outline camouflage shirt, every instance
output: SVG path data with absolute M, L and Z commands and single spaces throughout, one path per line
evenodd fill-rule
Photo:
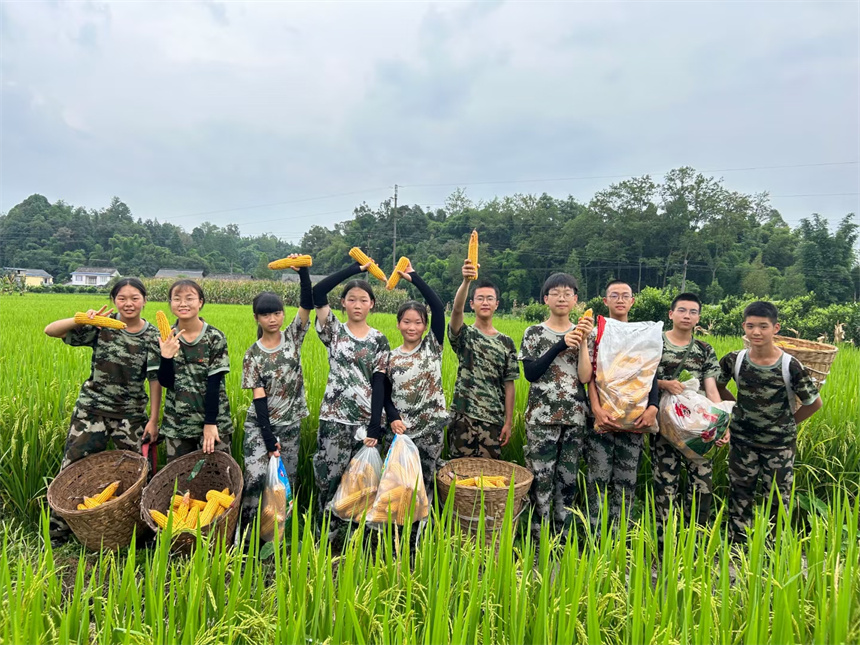
M 731 441 L 758 447 L 786 447 L 792 445 L 796 439 L 797 429 L 782 374 L 782 359 L 770 366 L 760 366 L 750 362 L 748 353 L 741 367 L 739 377 L 737 401 L 733 411 L 731 425 Z M 809 405 L 819 397 L 818 389 L 797 358 L 791 358 L 789 369 L 792 388 L 803 405 Z M 734 351 L 723 357 L 720 362 L 721 372 L 717 380 L 723 386 L 734 378 L 734 368 L 738 352 Z
M 272 425 L 293 425 L 309 415 L 304 392 L 300 350 L 305 335 L 309 327 L 309 323 L 303 324 L 299 313 L 281 334 L 281 342 L 277 347 L 270 349 L 263 346 L 259 339 L 246 352 L 243 363 L 242 389 L 264 388 L 266 393 L 270 421 Z M 247 419 L 256 422 L 256 412 L 252 402 L 247 413 Z
M 700 390 L 704 392 L 704 385 L 705 379 L 710 378 L 718 379 L 720 375 L 720 366 L 715 352 L 711 346 L 703 341 L 694 339 L 692 348 L 684 363 L 683 370 L 688 371 L 693 378 L 697 378 L 700 383 Z M 657 370 L 657 378 L 661 380 L 671 380 L 674 374 L 684 357 L 687 350 L 687 346 L 674 345 L 663 332 L 663 354 Z
M 452 412 L 459 413 L 474 419 L 497 425 L 503 425 L 505 418 L 505 382 L 519 378 L 519 369 L 514 341 L 505 334 L 499 333 L 493 336 L 488 336 L 469 325 L 463 324 L 459 332 L 455 334 L 449 324 L 448 331 L 448 339 L 459 360 L 458 371 L 452 403 Z
M 586 397 L 584 388 L 578 377 L 579 348 L 565 349 L 555 358 L 548 369 L 538 380 L 531 383 L 529 393 L 525 422 L 531 425 L 573 425 L 584 426 L 586 422 Z M 565 337 L 566 332 L 554 332 L 543 323 L 528 328 L 524 334 L 519 356 L 519 360 L 534 360 L 538 359 Z M 590 335 L 586 344 L 590 354 L 593 347 L 593 339 Z M 569 332 L 575 325 L 571 325 Z
M 134 334 L 128 331 L 96 327 L 91 325 L 84 325 L 68 331 L 63 342 L 71 346 L 87 346 L 92 348 L 91 374 L 81 387 L 78 404 L 81 408 L 107 417 L 139 421 L 148 419 L 147 403 L 148 399 L 145 387 L 145 380 L 155 380 L 155 373 L 147 374 L 147 367 L 151 361 L 157 362 L 160 354 L 157 329 L 144 320 L 142 329 Z M 120 318 L 115 314 L 113 318 Z
M 203 330 L 191 343 L 180 336 L 180 349 L 174 359 L 175 379 L 174 389 L 165 388 L 165 401 L 161 432 L 167 438 L 195 438 L 202 435 L 205 415 L 205 396 L 208 377 L 216 374 L 229 372 L 229 361 L 226 337 L 221 331 L 204 322 Z M 216 422 L 219 436 L 230 435 L 233 430 L 225 384 L 226 379 L 222 379 L 220 385 L 219 407 Z M 160 359 L 160 354 L 149 368 L 151 372 L 157 372 Z
M 327 384 L 319 416 L 320 420 L 331 421 L 349 425 L 366 425 L 370 420 L 371 411 L 372 377 L 375 372 L 385 373 L 390 346 L 384 334 L 372 328 L 363 339 L 356 338 L 331 310 L 327 319 L 323 323 L 317 318 L 316 327 L 319 338 L 328 349 L 330 368 Z
M 388 376 L 392 383 L 392 400 L 407 428 L 407 434 L 413 438 L 438 427 L 445 420 L 447 415 L 445 398 L 442 383 L 442 348 L 433 333 L 429 331 L 416 349 L 407 352 L 401 346 L 391 351 L 388 362 Z

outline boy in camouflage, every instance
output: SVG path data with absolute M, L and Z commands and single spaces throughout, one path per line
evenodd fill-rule
M 242 504 L 242 527 L 251 525 L 258 509 L 260 497 L 265 487 L 270 457 L 282 460 L 294 497 L 297 489 L 297 470 L 300 441 L 301 420 L 308 416 L 304 390 L 301 360 L 301 346 L 309 325 L 310 312 L 313 307 L 312 290 L 308 267 L 296 269 L 300 279 L 300 306 L 294 320 L 282 331 L 284 319 L 284 303 L 278 295 L 271 292 L 262 292 L 253 300 L 253 313 L 258 326 L 258 339 L 246 352 L 243 363 L 242 388 L 252 390 L 254 400 L 248 410 L 244 428 L 244 488 Z
M 70 346 L 90 347 L 92 351 L 91 374 L 81 387 L 66 441 L 61 469 L 84 457 L 106 450 L 111 440 L 116 448 L 139 452 L 144 433 L 154 440 L 158 435 L 158 421 L 161 399 L 161 388 L 154 376 L 147 374 L 147 362 L 158 359 L 157 329 L 139 316 L 146 302 L 146 289 L 137 278 L 123 278 L 113 287 L 110 296 L 118 312 L 115 316 L 104 307 L 86 312 L 90 319 L 97 315 L 111 316 L 125 323 L 127 328 L 121 330 L 76 324 L 72 318 L 55 321 L 44 329 L 47 336 L 63 339 Z M 50 529 L 52 540 L 58 543 L 68 538 L 69 528 L 61 518 L 52 513 Z M 147 400 L 145 385 L 148 377 L 150 384 L 149 415 L 146 410 Z
M 493 328 L 493 315 L 499 305 L 499 289 L 489 281 L 481 280 L 474 284 L 470 305 L 477 315 L 473 326 L 463 324 L 464 308 L 470 285 L 477 275 L 477 269 L 468 258 L 462 268 L 463 281 L 456 293 L 448 329 L 448 339 L 459 360 L 459 364 L 448 429 L 448 450 L 450 458 L 469 457 L 501 458 L 501 446 L 507 444 L 511 434 L 515 395 L 515 380 L 520 376 L 513 339 Z
M 730 483 L 728 529 L 730 540 L 738 544 L 746 542 L 746 528 L 752 523 L 757 486 L 761 484 L 763 494 L 767 496 L 775 485 L 784 506 L 788 505 L 793 479 L 793 468 L 796 446 L 797 426 L 822 407 L 822 402 L 815 384 L 801 363 L 778 348 L 773 341 L 780 329 L 777 308 L 771 302 L 755 301 L 744 309 L 743 331 L 750 344 L 749 350 L 731 352 L 720 360 L 721 372 L 718 378 L 719 393 L 727 400 L 735 399 L 726 388 L 729 381 L 735 379 L 738 393 L 730 427 L 729 478 Z M 774 496 L 770 510 L 772 518 L 778 513 L 780 499 Z M 802 404 L 795 409 L 795 396 Z
M 601 406 L 601 402 L 593 376 L 588 391 L 591 409 L 596 425 L 602 432 L 591 431 L 587 434 L 586 445 L 588 504 L 591 526 L 597 528 L 604 495 L 608 498 L 609 523 L 619 519 L 622 503 L 629 520 L 635 493 L 639 462 L 644 444 L 644 435 L 637 432 L 625 432 Z M 608 309 L 611 318 L 620 322 L 628 322 L 630 310 L 635 300 L 631 285 L 619 280 L 614 280 L 607 285 L 606 294 L 603 300 Z M 657 381 L 655 377 L 646 410 L 636 421 L 636 427 L 643 430 L 654 425 L 658 411 L 659 393 Z M 593 365 L 599 350 L 599 338 L 595 338 L 593 354 Z M 596 336 L 596 329 L 591 333 Z
M 555 529 L 567 533 L 572 522 L 571 510 L 576 492 L 580 458 L 586 434 L 587 399 L 583 384 L 591 381 L 592 369 L 589 336 L 593 326 L 592 318 L 584 318 L 575 326 L 570 319 L 570 313 L 577 300 L 578 285 L 574 277 L 564 273 L 550 275 L 543 286 L 541 294 L 543 301 L 550 309 L 550 316 L 544 323 L 530 327 L 525 331 L 519 356 L 525 377 L 531 384 L 525 417 L 527 441 L 525 448 L 527 466 L 534 476 L 531 494 L 535 508 L 532 531 L 539 534 L 541 518 L 551 522 L 550 507 L 554 501 Z
M 721 370 L 715 352 L 710 345 L 693 337 L 693 330 L 700 320 L 701 302 L 697 294 L 683 293 L 673 299 L 669 313 L 672 328 L 663 334 L 663 354 L 657 372 L 658 386 L 661 391 L 679 395 L 684 389 L 678 378 L 684 370 L 699 381 L 702 391 L 711 401 L 721 402 L 716 382 Z M 686 458 L 668 441 L 659 434 L 652 437 L 652 465 L 654 488 L 654 499 L 658 521 L 658 535 L 661 539 L 663 526 L 668 517 L 670 506 L 678 507 L 682 464 L 686 469 L 687 475 L 685 515 L 689 522 L 693 495 L 696 496 L 697 522 L 704 525 L 709 521 L 712 502 L 712 464 L 711 460 L 693 461 Z M 718 446 L 724 445 L 728 440 L 722 438 L 716 442 Z

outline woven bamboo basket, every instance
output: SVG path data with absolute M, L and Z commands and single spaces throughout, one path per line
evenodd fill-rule
M 58 474 L 48 488 L 47 499 L 50 508 L 64 519 L 76 537 L 87 549 L 97 550 L 101 548 L 116 549 L 128 546 L 135 531 L 139 536 L 147 527 L 140 519 L 140 503 L 149 468 L 146 459 L 140 454 L 123 450 L 111 450 L 94 454 L 72 463 Z M 93 497 L 114 481 L 121 481 L 115 498 L 92 509 L 77 510 L 77 505 L 83 502 L 83 496 Z
M 154 476 L 143 492 L 139 513 L 145 523 L 154 531 L 160 531 L 148 512 L 152 509 L 165 513 L 170 509 L 174 492 L 181 495 L 189 491 L 193 499 L 205 500 L 207 491 L 228 488 L 235 499 L 226 511 L 200 530 L 203 536 L 217 532 L 224 537 L 227 544 L 231 544 L 239 517 L 244 483 L 242 471 L 237 462 L 228 454 L 218 451 L 208 454 L 199 450 L 178 458 L 168 464 Z M 196 532 L 184 531 L 173 536 L 171 550 L 180 553 L 191 553 L 196 545 Z M 191 475 L 200 460 L 204 462 L 198 473 Z
M 514 477 L 513 517 L 517 516 L 523 508 L 524 501 L 533 482 L 533 475 L 528 469 L 510 462 L 480 458 L 462 458 L 449 461 L 437 471 L 436 482 L 441 504 L 446 502 L 454 480 L 483 475 L 489 476 L 502 475 L 509 480 Z M 481 488 L 464 486 L 456 488 L 453 509 L 456 517 L 464 532 L 477 536 L 481 511 Z M 483 488 L 483 504 L 485 528 L 483 538 L 486 544 L 491 541 L 494 533 L 501 529 L 506 510 L 509 488 Z
M 787 353 L 797 358 L 806 369 L 820 391 L 826 380 L 838 350 L 836 346 L 818 342 L 776 335 L 773 342 Z M 745 349 L 751 348 L 748 339 L 744 336 L 743 340 Z

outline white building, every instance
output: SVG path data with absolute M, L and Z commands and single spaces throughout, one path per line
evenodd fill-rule
M 74 286 L 105 286 L 112 278 L 120 275 L 116 268 L 104 267 L 79 267 L 76 271 L 71 274 L 71 280 L 70 284 Z

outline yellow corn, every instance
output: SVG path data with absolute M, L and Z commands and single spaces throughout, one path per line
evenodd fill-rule
M 226 509 L 232 504 L 234 500 L 234 496 L 224 492 L 220 492 L 215 490 L 211 490 L 207 492 L 206 497 L 207 501 L 211 501 L 214 499 L 222 506 Z
M 161 529 L 165 529 L 167 525 L 168 519 L 164 514 L 154 509 L 149 510 L 150 515 L 153 520 Z
M 300 255 L 294 258 L 285 258 L 270 262 L 267 267 L 271 270 L 279 270 L 289 268 L 312 267 L 312 257 L 309 255 Z
M 208 525 L 216 516 L 216 512 L 220 505 L 217 499 L 212 500 L 207 502 L 205 507 L 201 512 L 199 518 L 199 523 L 201 527 Z
M 589 309 L 586 309 L 581 318 L 593 318 L 593 311 L 591 308 L 587 308 Z
M 99 504 L 101 504 L 107 501 L 112 498 L 114 494 L 117 490 L 121 482 L 119 481 L 114 481 L 109 485 L 95 497 L 95 501 Z
M 403 255 L 399 260 L 393 272 L 386 283 L 386 290 L 393 290 L 401 278 L 399 271 L 405 271 L 409 264 L 409 259 Z
M 74 317 L 74 322 L 77 324 L 89 325 L 99 327 L 118 329 L 125 329 L 127 325 L 123 322 L 106 316 L 95 316 L 91 320 L 85 313 L 77 312 Z
M 87 509 L 96 508 L 99 504 L 94 497 L 90 497 L 84 496 L 84 504 Z
M 189 511 L 189 506 L 181 505 L 176 506 L 174 510 L 174 515 L 180 520 L 184 521 L 188 517 Z
M 468 259 L 470 260 L 476 271 L 475 279 L 477 278 L 478 258 L 478 234 L 476 230 L 473 230 L 470 237 L 468 249 Z
M 87 508 L 88 507 L 84 504 L 82 503 L 77 505 L 77 510 L 86 510 Z
M 185 520 L 185 524 L 188 528 L 193 530 L 197 528 L 200 512 L 199 507 L 193 506 L 189 512 Z
M 371 263 L 367 271 L 382 282 L 387 282 L 387 278 L 384 273 L 375 262 L 371 262 L 369 257 L 358 247 L 353 247 L 349 252 L 349 256 L 358 262 L 362 266 L 370 262 Z
M 162 341 L 167 340 L 171 334 L 171 327 L 165 313 L 159 309 L 156 313 L 156 322 L 160 335 Z

